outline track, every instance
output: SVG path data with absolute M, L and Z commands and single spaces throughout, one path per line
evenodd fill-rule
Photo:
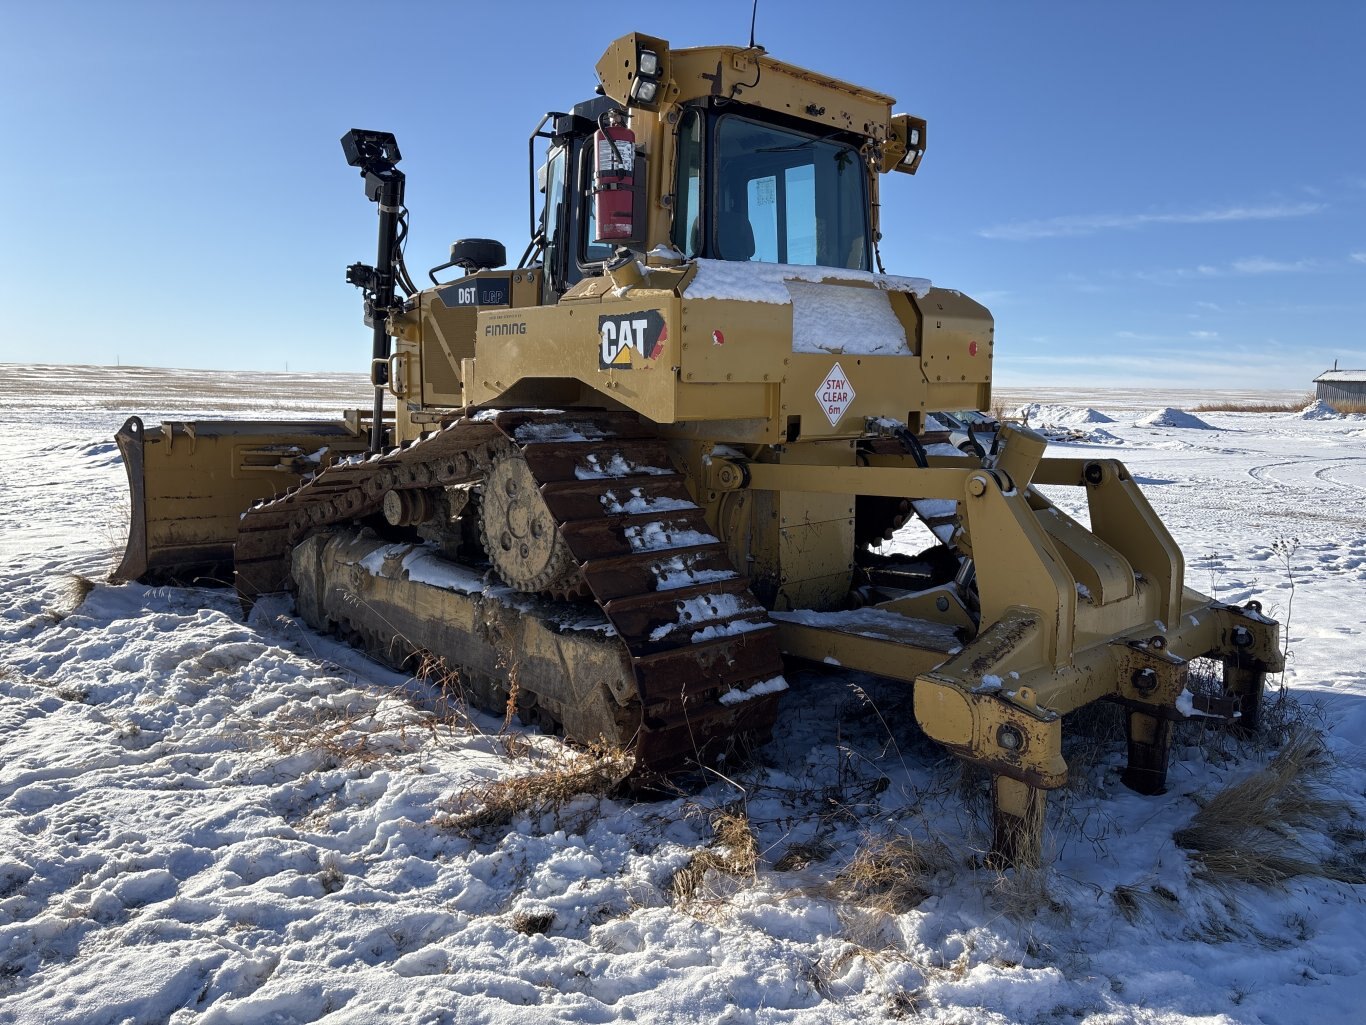
M 246 600 L 289 587 L 289 557 L 294 546 L 315 530 L 376 515 L 387 492 L 431 489 L 480 482 L 498 454 L 515 445 L 527 464 L 588 589 L 625 646 L 641 708 L 641 727 L 634 736 L 617 739 L 635 750 L 639 772 L 666 772 L 722 758 L 735 747 L 766 740 L 776 715 L 777 693 L 785 687 L 775 629 L 687 493 L 684 478 L 673 469 L 664 444 L 634 415 L 604 412 L 503 411 L 462 419 L 426 439 L 368 460 L 336 464 L 279 498 L 253 507 L 241 518 L 236 555 L 238 592 Z

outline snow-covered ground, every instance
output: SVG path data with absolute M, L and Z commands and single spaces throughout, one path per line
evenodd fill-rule
M 1047 869 L 1018 875 L 984 868 L 985 804 L 980 782 L 916 733 L 906 689 L 831 667 L 793 671 L 777 735 L 757 765 L 702 791 L 651 804 L 584 796 L 480 826 L 460 817 L 483 806 L 490 782 L 542 772 L 577 758 L 558 743 L 474 714 L 302 627 L 278 601 L 243 619 L 230 593 L 97 584 L 87 595 L 74 578 L 101 581 L 122 542 L 126 484 L 111 435 L 125 417 L 325 415 L 367 401 L 363 378 L 7 366 L 0 410 L 7 446 L 0 518 L 0 1023 L 122 1023 L 825 1022 L 1337 1023 L 1361 1020 L 1366 1001 L 1366 887 L 1300 875 L 1272 887 L 1208 877 L 1174 838 L 1210 795 L 1263 767 L 1276 751 L 1188 728 L 1174 753 L 1168 794 L 1142 798 L 1119 785 L 1122 740 L 1078 738 L 1069 749 L 1075 781 L 1050 799 Z M 1304 419 L 1294 414 L 1199 414 L 1210 429 L 1135 423 L 1189 399 L 1179 395 L 1020 396 L 1075 406 L 1071 430 L 1105 434 L 1062 449 L 1125 459 L 1188 555 L 1188 583 L 1232 602 L 1257 597 L 1289 625 L 1287 682 L 1302 719 L 1322 730 L 1335 761 L 1332 805 L 1297 835 L 1317 857 L 1351 875 L 1366 852 L 1366 420 Z

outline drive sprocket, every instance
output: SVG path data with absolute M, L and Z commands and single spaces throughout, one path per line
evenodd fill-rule
M 521 452 L 513 446 L 495 453 L 484 484 L 478 519 L 481 542 L 495 570 L 505 583 L 521 592 L 561 594 L 577 592 L 581 586 L 581 573 L 539 491 L 537 482 Z

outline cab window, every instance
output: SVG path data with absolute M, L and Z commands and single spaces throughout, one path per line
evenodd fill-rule
M 729 114 L 718 118 L 715 139 L 712 233 L 712 252 L 720 259 L 870 269 L 866 168 L 857 149 L 834 138 L 817 136 Z

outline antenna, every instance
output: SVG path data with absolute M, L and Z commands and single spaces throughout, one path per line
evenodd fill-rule
M 752 6 L 751 29 L 749 44 L 749 48 L 753 50 L 756 46 L 755 39 L 755 26 L 757 18 L 757 8 L 758 0 L 753 0 Z

